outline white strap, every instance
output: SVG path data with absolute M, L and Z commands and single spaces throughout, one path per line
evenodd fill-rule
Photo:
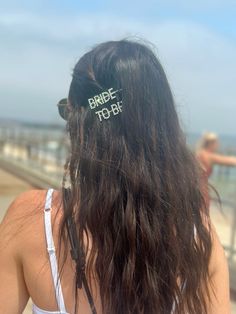
M 50 261 L 51 269 L 57 302 L 59 311 L 64 314 L 66 312 L 62 290 L 58 271 L 57 260 L 56 256 L 55 249 L 52 232 L 51 219 L 51 211 L 52 199 L 53 189 L 49 189 L 46 196 L 45 206 L 44 213 L 44 218 L 45 228 L 47 247 L 48 252 Z

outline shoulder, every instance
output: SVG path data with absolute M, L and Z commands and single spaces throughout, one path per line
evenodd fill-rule
M 21 247 L 26 247 L 34 236 L 40 233 L 39 231 L 42 229 L 43 223 L 43 211 L 45 207 L 45 203 L 47 191 L 45 190 L 29 190 L 19 195 L 11 204 L 8 209 L 0 226 L 0 250 L 7 247 L 7 248 L 13 252 L 18 253 Z M 54 202 L 58 203 L 59 196 L 59 192 L 55 191 L 53 195 L 53 204 Z
M 6 213 L 2 223 L 3 224 L 8 220 L 14 218 L 26 217 L 28 213 L 28 215 L 32 215 L 32 214 L 36 215 L 41 213 L 41 210 L 43 210 L 45 206 L 46 197 L 47 193 L 47 190 L 31 190 L 24 192 L 18 196 L 16 198 L 10 205 Z M 58 203 L 60 197 L 60 193 L 58 191 L 54 191 L 53 194 L 53 198 L 54 202 Z
M 25 192 L 24 192 L 15 198 L 15 199 L 10 205 L 7 211 L 3 221 L 7 218 L 14 216 L 20 216 L 21 214 L 25 214 L 30 211 L 34 208 L 43 206 L 44 201 L 46 196 L 46 191 L 44 190 L 30 190 Z
M 12 202 L 7 210 L 3 220 L 0 225 L 0 249 L 5 248 L 6 243 L 8 248 L 11 248 L 14 244 L 18 242 L 24 232 L 29 217 L 31 217 L 30 222 L 35 221 L 32 219 L 32 215 L 35 216 L 36 214 L 43 205 L 43 198 L 45 198 L 46 192 L 38 190 L 31 190 L 21 194 Z M 38 208 L 38 210 L 35 209 Z
M 209 309 L 209 313 L 219 314 L 222 313 L 230 313 L 230 299 L 229 278 L 229 274 L 228 265 L 224 250 L 221 244 L 215 229 L 213 225 L 211 225 L 212 249 L 212 251 L 209 268 L 210 274 L 210 284 L 212 291 L 211 290 Z
M 228 271 L 227 260 L 224 249 L 220 241 L 217 233 L 215 228 L 213 224 L 211 223 L 210 229 L 212 244 L 212 249 L 210 263 L 210 270 L 212 275 L 222 271 L 226 273 L 226 275 L 228 275 Z
M 211 153 L 204 149 L 201 149 L 197 151 L 196 156 L 198 160 L 199 158 L 199 160 L 204 162 L 209 160 L 209 159 L 211 155 Z

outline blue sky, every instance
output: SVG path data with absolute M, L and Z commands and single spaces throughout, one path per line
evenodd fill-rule
M 97 43 L 106 40 L 137 36 L 152 42 L 155 46 L 157 54 L 167 73 L 175 98 L 177 108 L 180 114 L 184 129 L 188 132 L 214 131 L 220 134 L 236 134 L 236 87 L 236 0 L 204 0 L 195 1 L 181 0 L 177 1 L 167 0 L 156 1 L 152 0 L 110 1 L 69 1 L 42 0 L 4 1 L 0 0 L 0 34 L 1 38 L 0 57 L 0 98 L 1 117 L 33 121 L 58 122 L 55 104 L 59 98 L 67 95 L 71 72 L 75 63 L 81 55 Z

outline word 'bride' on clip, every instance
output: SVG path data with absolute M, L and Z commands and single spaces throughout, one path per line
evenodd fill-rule
M 110 104 L 110 106 L 108 107 L 103 107 L 102 109 L 95 111 L 95 114 L 97 114 L 100 121 L 109 119 L 112 115 L 114 116 L 122 112 L 122 100 L 118 101 L 117 97 L 117 93 L 121 91 L 122 90 L 113 90 L 113 88 L 111 88 L 103 92 L 88 99 L 88 101 L 89 105 L 92 110 L 97 109 L 97 107 Z

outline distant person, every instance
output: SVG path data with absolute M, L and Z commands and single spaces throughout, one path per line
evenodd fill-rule
M 30 191 L 18 197 L 10 207 L 0 228 L 0 313 L 9 314 L 22 313 L 30 296 L 33 301 L 33 314 L 67 313 L 88 314 L 230 314 L 228 269 L 224 252 L 209 218 L 202 191 L 201 180 L 198 176 L 199 165 L 186 145 L 175 108 L 172 94 L 162 66 L 152 51 L 141 43 L 124 40 L 103 43 L 86 53 L 75 66 L 68 96 L 64 111 L 59 104 L 60 113 L 67 119 L 71 146 L 66 172 L 67 190 L 63 185 L 60 191 Z
M 221 154 L 217 153 L 219 146 L 219 141 L 218 137 L 215 133 L 207 132 L 202 137 L 199 142 L 199 144 L 197 150 L 196 155 L 206 175 L 206 177 L 208 177 L 212 174 L 213 168 L 215 164 L 227 166 L 236 166 L 236 157 L 232 156 L 228 156 Z

